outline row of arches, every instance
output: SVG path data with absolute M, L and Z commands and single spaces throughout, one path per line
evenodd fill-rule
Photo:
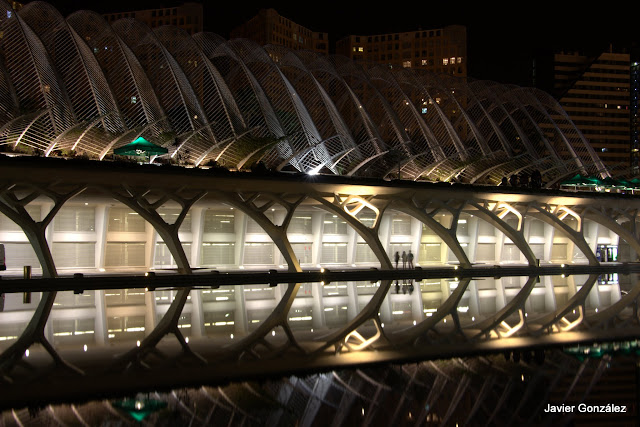
M 247 40 L 225 40 L 213 33 L 190 34 L 169 25 L 152 30 L 131 18 L 109 24 L 96 12 L 78 11 L 65 18 L 51 5 L 37 0 L 14 12 L 6 1 L 0 4 L 0 25 L 4 35 L 0 41 L 0 100 L 0 141 L 12 150 L 22 147 L 48 155 L 59 153 L 79 153 L 105 160 L 113 151 L 140 136 L 169 149 L 170 157 L 198 166 L 216 162 L 230 168 L 241 168 L 260 160 L 270 168 L 354 176 L 398 176 L 411 179 L 498 183 L 504 175 L 539 169 L 549 183 L 573 173 L 608 175 L 604 165 L 559 105 L 548 95 L 537 90 L 436 75 L 410 69 L 393 70 L 380 66 L 359 65 L 345 58 L 285 49 L 277 46 L 259 46 Z

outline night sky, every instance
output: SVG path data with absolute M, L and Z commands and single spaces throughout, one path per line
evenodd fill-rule
M 521 2 L 500 2 L 424 1 L 406 8 L 362 8 L 367 2 L 325 2 L 322 9 L 301 6 L 306 2 L 236 0 L 226 3 L 208 0 L 199 0 L 204 6 L 205 29 L 227 38 L 231 29 L 252 17 L 263 7 L 273 7 L 282 15 L 312 30 L 329 32 L 332 46 L 336 39 L 349 34 L 365 35 L 436 28 L 451 24 L 467 25 L 468 32 L 469 76 L 476 78 L 530 86 L 529 72 L 532 56 L 564 49 L 605 49 L 611 42 L 616 46 L 628 46 L 633 39 L 640 40 L 640 32 L 631 9 L 620 8 L 613 10 L 585 6 L 584 2 L 553 1 Z M 173 6 L 183 1 L 116 0 L 93 3 L 76 0 L 50 0 L 52 4 L 66 16 L 76 10 L 90 8 L 101 13 Z M 331 4 L 340 4 L 340 9 L 330 9 Z

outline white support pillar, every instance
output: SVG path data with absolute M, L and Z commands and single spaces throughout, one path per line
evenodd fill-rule
M 248 324 L 248 318 L 246 308 L 244 285 L 235 286 L 235 296 L 234 300 L 235 304 L 234 321 L 234 332 L 239 335 L 243 336 L 247 335 L 249 331 Z
M 204 335 L 204 314 L 202 300 L 201 290 L 197 289 L 193 289 L 190 291 L 191 311 L 191 329 L 193 337 L 200 337 Z
M 313 238 L 312 249 L 312 265 L 316 266 L 320 264 L 321 260 L 322 239 L 322 235 L 324 226 L 324 218 L 326 214 L 324 211 L 317 211 L 312 213 L 312 234 Z
M 410 217 L 411 231 L 411 250 L 414 256 L 414 266 L 416 266 L 418 262 L 420 250 L 420 245 L 422 237 L 422 223 L 417 219 L 413 217 Z M 390 254 L 390 258 L 394 259 L 393 258 L 394 254 Z
M 476 262 L 476 256 L 478 240 L 478 224 L 477 217 L 470 217 L 466 220 L 468 221 L 468 226 L 467 224 L 469 242 L 468 243 L 468 255 L 469 261 L 473 263 Z
M 235 216 L 234 220 L 235 228 L 235 261 L 237 266 L 242 266 L 243 268 L 244 245 L 246 238 L 246 222 L 248 219 L 245 214 L 241 211 L 237 209 L 232 208 Z
M 193 207 L 191 210 L 191 231 L 192 233 L 191 260 L 190 264 L 192 268 L 201 266 L 201 262 L 202 256 L 201 257 L 204 225 L 204 215 L 205 209 L 197 207 Z
M 478 318 L 480 313 L 479 306 L 479 297 L 476 280 L 472 280 L 468 286 L 469 300 L 469 309 L 471 316 Z
M 326 325 L 324 310 L 323 287 L 320 283 L 312 283 L 312 299 L 313 297 L 312 306 L 313 313 L 312 320 L 312 324 L 313 328 L 320 328 Z
M 348 298 L 347 309 L 348 320 L 350 321 L 356 317 L 358 313 L 358 300 L 357 287 L 355 282 L 347 282 L 347 294 Z
M 284 221 L 287 214 L 286 210 L 279 210 L 273 212 L 273 221 L 274 225 L 281 225 Z M 285 268 L 288 268 L 285 258 L 279 250 L 275 250 L 274 257 L 274 262 L 277 267 L 282 266 Z
M 506 306 L 506 301 L 505 288 L 503 283 L 502 278 L 498 278 L 494 280 L 496 292 L 496 311 L 500 310 Z
M 417 322 L 423 321 L 424 315 L 424 309 L 422 296 L 421 291 L 420 282 L 414 282 L 414 290 L 411 296 L 412 302 L 412 318 Z
M 94 295 L 95 299 L 95 305 L 96 309 L 94 329 L 95 330 L 94 334 L 96 343 L 101 346 L 106 346 L 108 343 L 108 332 L 106 312 L 105 290 L 96 290 Z
M 544 276 L 540 279 L 544 281 L 545 293 L 545 308 L 547 312 L 549 312 L 557 310 L 557 303 L 551 276 Z
M 105 204 L 96 205 L 95 212 L 96 245 L 95 250 L 95 262 L 96 268 L 100 271 L 104 269 L 105 265 L 106 244 L 107 238 L 108 222 L 109 206 Z
M 148 336 L 155 328 L 157 324 L 157 320 L 156 299 L 155 291 L 146 291 L 145 294 L 145 336 Z

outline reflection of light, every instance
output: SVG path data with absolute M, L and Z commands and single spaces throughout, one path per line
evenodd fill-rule
M 25 352 L 25 356 L 28 357 L 29 357 L 30 352 L 29 349 L 26 349 Z
M 140 347 L 141 343 L 140 340 L 137 340 L 136 345 L 138 347 Z
M 85 344 L 83 347 L 84 352 L 86 352 L 88 350 L 88 346 Z
M 457 308 L 458 311 L 464 313 L 468 312 L 469 308 L 468 306 L 461 306 Z

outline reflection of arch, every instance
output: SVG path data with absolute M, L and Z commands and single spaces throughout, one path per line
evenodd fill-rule
M 302 270 L 287 235 L 287 229 L 297 207 L 307 196 L 300 196 L 295 202 L 290 203 L 274 195 L 257 193 L 250 197 L 244 197 L 240 194 L 232 193 L 225 193 L 222 198 L 224 202 L 237 208 L 258 223 L 272 240 L 287 262 L 288 270 L 292 272 L 301 272 Z M 291 345 L 302 351 L 298 345 L 288 324 L 287 316 L 300 287 L 300 283 L 289 283 L 287 288 L 280 301 L 269 316 L 248 336 L 227 348 L 233 353 L 247 351 L 251 352 L 253 346 L 260 342 L 265 343 L 264 338 L 270 331 L 279 326 L 283 328 Z M 263 212 L 276 202 L 284 207 L 287 213 L 282 225 L 276 226 Z M 258 207 L 255 202 L 261 195 L 270 200 Z
M 570 330 L 578 326 L 584 318 L 584 310 L 585 300 L 592 289 L 599 275 L 590 275 L 578 292 L 571 297 L 563 307 L 557 308 L 555 312 L 530 321 L 528 327 L 531 333 L 535 335 L 540 335 L 547 332 L 548 328 L 555 328 L 562 332 Z M 571 322 L 565 317 L 576 307 L 580 310 L 580 315 L 575 321 Z
M 538 276 L 533 276 L 528 278 L 526 283 L 508 304 L 495 314 L 474 325 L 473 329 L 480 329 L 472 336 L 476 339 L 486 334 L 490 336 L 499 338 L 512 336 L 520 330 L 524 324 L 524 304 L 538 280 Z M 506 321 L 516 310 L 519 312 L 520 322 L 514 327 L 509 326 Z M 503 331 L 498 330 L 502 327 Z
M 334 202 L 329 201 L 320 195 L 312 195 L 311 197 L 318 201 L 330 212 L 338 216 L 349 224 L 365 241 L 378 259 L 383 270 L 389 270 L 393 269 L 391 261 L 378 237 L 378 230 L 380 225 L 380 221 L 376 221 L 374 227 L 370 228 L 361 223 L 356 217 L 349 214 L 345 211 L 343 204 L 336 195 Z M 337 346 L 336 350 L 340 350 L 342 344 L 347 337 L 359 327 L 371 318 L 378 328 L 380 321 L 378 312 L 387 293 L 391 285 L 391 280 L 384 280 L 378 289 L 363 309 L 349 322 L 325 338 L 325 344 L 315 351 L 320 353 L 333 344 Z M 381 215 L 384 209 L 380 209 Z
M 415 345 L 420 337 L 425 335 L 446 317 L 450 314 L 453 318 L 456 326 L 460 331 L 461 327 L 457 313 L 457 307 L 472 280 L 469 278 L 463 278 L 456 288 L 449 296 L 445 302 L 439 306 L 437 311 L 431 316 L 425 319 L 417 325 L 404 332 L 400 332 L 394 335 L 394 345 L 401 345 L 411 342 Z

